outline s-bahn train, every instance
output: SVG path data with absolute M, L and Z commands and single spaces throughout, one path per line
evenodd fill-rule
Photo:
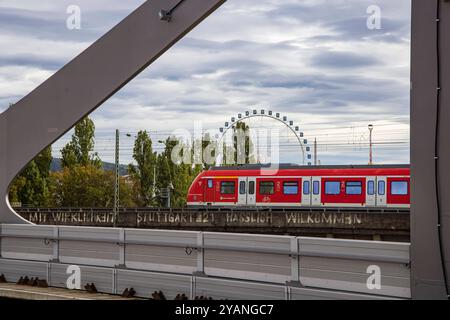
M 280 165 L 277 170 L 266 176 L 268 168 L 260 165 L 248 165 L 239 167 L 214 167 L 199 174 L 190 187 L 187 198 L 187 205 L 191 207 L 203 207 L 207 206 L 216 207 L 244 206 L 273 207 L 327 207 L 410 208 L 410 165 L 331 166 L 312 166 Z

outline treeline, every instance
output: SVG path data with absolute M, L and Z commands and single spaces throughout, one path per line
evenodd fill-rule
M 102 162 L 97 153 L 94 153 L 95 133 L 95 126 L 92 120 L 87 117 L 76 125 L 71 141 L 61 150 L 62 158 L 62 170 L 58 172 L 49 172 L 52 160 L 52 148 L 48 147 L 24 168 L 10 186 L 9 199 L 11 203 L 19 203 L 23 206 L 42 207 L 112 207 L 114 202 L 115 172 L 102 169 Z M 138 207 L 165 206 L 167 202 L 164 192 L 171 187 L 171 207 L 183 207 L 186 202 L 187 191 L 192 181 L 203 170 L 204 164 L 197 165 L 178 163 L 171 161 L 172 150 L 181 142 L 169 137 L 164 143 L 166 148 L 158 155 L 153 149 L 153 142 L 146 131 L 141 131 L 137 134 L 132 155 L 137 165 L 130 164 L 128 169 L 129 175 L 124 177 L 120 177 L 120 207 Z

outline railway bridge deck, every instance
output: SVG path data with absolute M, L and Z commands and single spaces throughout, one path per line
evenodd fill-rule
M 323 208 L 220 208 L 176 209 L 154 208 L 122 208 L 119 213 L 117 226 L 127 228 L 181 230 L 262 234 L 275 234 L 299 236 L 311 236 L 369 240 L 397 241 L 404 242 L 409 242 L 410 222 L 409 209 Z M 97 208 L 16 208 L 15 210 L 24 218 L 32 223 L 44 225 L 61 225 L 111 227 L 114 225 L 114 214 L 113 209 Z

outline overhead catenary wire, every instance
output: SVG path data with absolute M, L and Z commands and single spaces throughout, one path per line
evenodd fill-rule
M 304 124 L 300 125 L 305 133 L 305 137 L 309 142 L 314 137 L 318 138 L 317 146 L 323 155 L 330 154 L 336 154 L 340 151 L 347 153 L 352 149 L 355 154 L 365 149 L 368 145 L 368 139 L 366 130 L 367 126 L 354 123 L 336 122 L 329 121 Z M 374 146 L 380 151 L 395 148 L 403 150 L 407 150 L 410 144 L 409 135 L 409 123 L 404 122 L 398 123 L 381 123 L 373 122 L 379 127 L 383 127 L 388 129 L 377 133 L 378 140 L 374 142 Z M 94 152 L 98 152 L 101 158 L 110 159 L 114 154 L 114 139 L 109 131 L 102 129 L 96 131 L 95 145 Z M 291 142 L 292 134 L 285 127 L 278 132 L 279 143 L 278 146 L 279 154 L 291 157 L 291 155 L 298 151 L 298 145 Z M 120 151 L 129 161 L 133 162 L 134 143 L 137 135 L 140 131 L 123 129 L 124 138 L 120 147 Z M 157 153 L 163 152 L 165 148 L 165 144 L 158 142 L 173 136 L 174 131 L 166 130 L 153 130 L 145 130 L 153 141 L 153 151 Z M 72 139 L 68 134 L 54 143 L 53 150 L 55 155 Z M 272 128 L 261 121 L 251 122 L 251 129 L 255 130 Z M 268 142 L 258 141 L 254 147 L 259 148 L 272 147 Z M 211 133 L 215 131 L 204 129 L 203 134 L 207 131 Z M 179 138 L 189 141 L 192 137 Z M 321 124 L 328 127 L 317 127 Z M 191 135 L 193 130 L 187 130 Z M 213 141 L 216 137 L 212 135 Z

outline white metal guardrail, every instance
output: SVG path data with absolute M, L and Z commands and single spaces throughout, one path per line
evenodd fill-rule
M 192 298 L 196 296 L 205 296 L 217 299 L 286 299 L 333 298 L 352 299 L 375 298 L 410 298 L 409 244 L 383 242 L 283 236 L 176 231 L 53 226 L 13 225 L 0 225 L 0 270 L 10 282 L 16 282 L 21 276 L 36 277 L 47 280 L 51 286 L 64 287 L 69 276 L 66 272 L 69 265 L 80 266 L 82 285 L 94 282 L 99 291 L 109 293 L 120 293 L 126 288 L 134 287 L 138 296 L 150 297 L 152 292 L 162 290 L 169 299 L 181 292 Z

